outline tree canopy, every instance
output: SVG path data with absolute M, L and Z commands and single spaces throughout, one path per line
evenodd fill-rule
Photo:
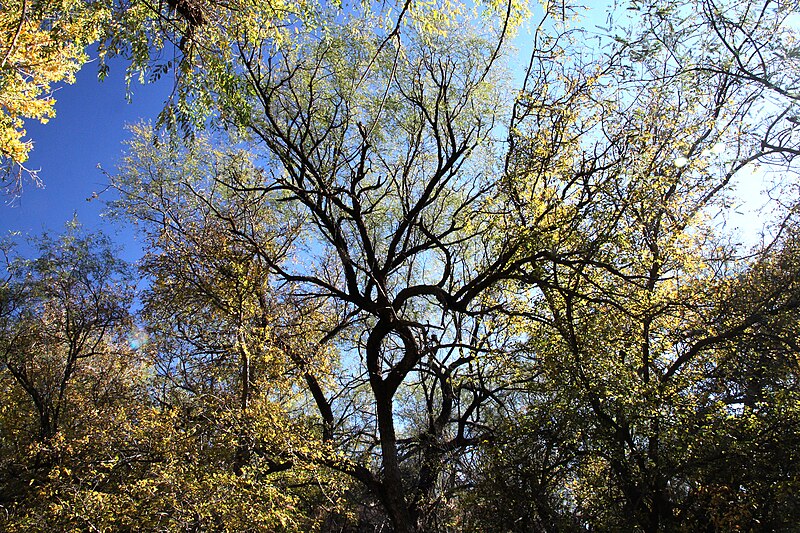
M 125 157 L 110 182 L 120 197 L 109 205 L 112 215 L 135 224 L 146 244 L 137 316 L 131 319 L 129 273 L 99 236 L 44 238 L 36 260 L 10 259 L 2 294 L 4 409 L 2 502 L 9 530 L 35 529 L 45 523 L 98 530 L 341 531 L 792 531 L 798 519 L 800 257 L 796 174 L 797 36 L 792 2 L 633 1 L 609 7 L 606 20 L 589 31 L 574 4 L 422 2 L 337 4 L 179 1 L 122 4 L 102 47 L 154 77 L 175 68 L 176 94 L 157 122 L 133 126 Z M 757 167 L 775 176 L 773 219 L 760 244 L 745 248 L 724 227 L 737 178 Z M 513 71 L 514 43 L 529 57 L 523 73 Z

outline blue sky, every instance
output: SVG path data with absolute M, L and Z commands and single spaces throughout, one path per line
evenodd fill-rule
M 9 205 L 10 198 L 0 198 L 0 231 L 4 235 L 11 231 L 35 235 L 46 229 L 55 234 L 62 232 L 65 223 L 75 214 L 84 226 L 93 230 L 100 229 L 113 236 L 122 248 L 122 257 L 130 262 L 141 257 L 141 247 L 136 243 L 132 231 L 101 216 L 106 207 L 101 199 L 111 198 L 110 191 L 91 201 L 86 200 L 106 187 L 107 179 L 97 165 L 112 173 L 123 152 L 123 141 L 129 136 L 124 125 L 144 119 L 155 120 L 172 88 L 170 80 L 148 85 L 132 84 L 132 103 L 127 103 L 124 75 L 124 65 L 121 61 L 112 64 L 110 75 L 102 82 L 97 81 L 97 62 L 89 63 L 79 72 L 75 84 L 59 87 L 55 92 L 57 116 L 46 124 L 30 121 L 26 123 L 27 136 L 36 143 L 26 167 L 37 170 L 45 187 L 39 188 L 28 182 L 22 195 Z

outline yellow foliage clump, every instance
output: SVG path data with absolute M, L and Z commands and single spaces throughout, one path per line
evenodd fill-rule
M 4 3 L 0 12 L 0 161 L 6 174 L 16 169 L 21 175 L 33 143 L 25 138 L 24 123 L 26 119 L 40 120 L 43 124 L 55 115 L 55 100 L 52 96 L 53 85 L 59 83 L 72 83 L 76 73 L 86 61 L 85 47 L 99 39 L 103 21 L 109 11 L 105 3 L 80 0 L 37 1 L 33 0 L 12 0 Z

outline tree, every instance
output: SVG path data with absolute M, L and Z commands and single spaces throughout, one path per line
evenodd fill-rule
M 489 227 L 482 221 L 497 183 L 491 175 L 492 129 L 500 116 L 493 65 L 510 22 L 507 15 L 485 36 L 418 29 L 401 19 L 376 37 L 370 29 L 385 24 L 374 15 L 357 13 L 339 27 L 302 33 L 269 56 L 270 41 L 252 40 L 236 43 L 243 74 L 236 83 L 236 101 L 223 101 L 222 114 L 238 122 L 267 166 L 245 174 L 204 168 L 200 187 L 182 173 L 180 190 L 204 210 L 204 228 L 220 227 L 229 250 L 240 250 L 286 287 L 285 305 L 301 310 L 325 310 L 326 322 L 301 329 L 306 340 L 298 347 L 284 340 L 296 326 L 284 317 L 263 316 L 263 322 L 279 332 L 270 344 L 294 364 L 306 368 L 305 385 L 310 405 L 320 421 L 318 437 L 331 454 L 294 453 L 294 460 L 319 463 L 354 477 L 380 502 L 397 531 L 433 526 L 448 496 L 438 486 L 454 487 L 458 469 L 446 471 L 444 457 L 454 457 L 488 432 L 481 427 L 482 406 L 502 384 L 494 382 L 499 363 L 484 344 L 493 333 L 484 317 L 491 286 L 501 277 L 514 244 L 505 242 L 483 249 L 483 237 Z M 150 234 L 188 236 L 184 206 L 172 204 L 173 195 L 150 196 L 166 185 L 160 178 L 186 154 L 179 152 L 160 165 L 133 160 L 118 183 L 137 220 L 154 222 Z M 285 204 L 304 226 L 296 243 L 253 222 L 252 213 L 267 212 L 271 205 Z M 325 384 L 310 363 L 329 350 L 340 353 L 337 368 Z M 225 202 L 232 197 L 249 202 L 233 213 Z M 254 290 L 266 299 L 264 280 L 255 280 Z M 177 274 L 174 266 L 159 275 Z M 452 38 L 464 43 L 453 50 Z M 129 178 L 144 175 L 144 183 Z M 295 268 L 294 260 L 308 267 Z
M 180 125 L 188 132 L 213 117 L 214 92 L 209 87 L 221 87 L 230 77 L 232 66 L 230 44 L 245 35 L 269 38 L 278 44 L 288 38 L 290 25 L 301 20 L 312 25 L 316 7 L 314 2 L 226 2 L 199 0 L 173 0 L 154 2 L 135 0 L 116 2 L 109 0 L 16 0 L 4 3 L 0 18 L 0 168 L 2 183 L 8 193 L 19 196 L 27 178 L 40 185 L 38 172 L 25 166 L 34 141 L 26 139 L 25 120 L 36 120 L 45 123 L 55 116 L 54 88 L 63 83 L 74 83 L 76 73 L 90 60 L 87 49 L 90 45 L 97 45 L 99 60 L 98 78 L 103 79 L 109 71 L 109 58 L 120 57 L 124 59 L 128 84 L 135 76 L 141 81 L 155 81 L 170 72 L 176 79 L 173 95 L 166 104 L 160 120 L 173 127 Z
M 124 345 L 132 327 L 128 310 L 133 293 L 127 266 L 113 255 L 108 238 L 101 235 L 82 235 L 77 221 L 68 225 L 68 231 L 58 242 L 45 235 L 36 243 L 40 256 L 34 260 L 11 259 L 8 266 L 9 275 L 3 285 L 2 316 L 3 339 L 2 358 L 4 368 L 28 395 L 37 416 L 36 438 L 43 443 L 54 437 L 61 427 L 65 413 L 69 408 L 70 386 L 83 367 L 118 345 Z
M 236 438 L 240 468 L 262 459 L 274 470 L 310 463 L 352 477 L 382 510 L 395 531 L 474 527 L 514 528 L 521 516 L 545 530 L 577 528 L 662 530 L 718 526 L 747 517 L 720 511 L 722 496 L 739 491 L 743 510 L 758 482 L 739 490 L 736 476 L 714 478 L 714 465 L 735 466 L 697 449 L 733 450 L 737 397 L 751 403 L 767 388 L 774 406 L 793 402 L 793 369 L 777 365 L 771 381 L 762 379 L 766 346 L 793 354 L 789 338 L 796 311 L 796 286 L 776 275 L 760 295 L 738 296 L 776 256 L 776 246 L 760 250 L 755 261 L 740 257 L 714 226 L 713 215 L 725 207 L 733 178 L 750 162 L 792 162 L 792 55 L 762 44 L 775 33 L 787 47 L 793 32 L 783 27 L 787 5 L 740 3 L 724 15 L 710 3 L 631 2 L 630 10 L 643 13 L 642 25 L 604 37 L 588 52 L 584 33 L 562 29 L 569 7 L 554 5 L 535 30 L 530 65 L 516 99 L 506 87 L 501 66 L 506 41 L 519 13 L 514 3 L 488 7 L 478 31 L 471 15 L 402 4 L 393 16 L 354 9 L 327 27 L 297 25 L 294 40 L 239 33 L 206 87 L 225 131 L 181 144 L 141 131 L 115 184 L 125 197 L 117 207 L 142 224 L 154 247 L 145 268 L 155 281 L 147 309 L 164 324 L 164 375 L 192 391 L 223 388 L 244 416 L 249 401 L 270 396 L 251 387 L 258 374 L 296 394 L 276 425 L 303 437 L 281 444 L 250 430 L 258 423 L 250 417 Z M 768 427 L 790 435 L 794 417 L 781 426 L 767 410 L 745 415 L 752 423 L 736 445 L 752 451 Z M 773 92 L 788 107 L 762 113 L 757 108 Z M 478 513 L 501 507 L 522 514 L 493 521 Z M 474 481 L 486 490 L 503 486 L 505 498 L 468 492 Z M 788 73 L 777 81 L 772 63 L 762 58 L 768 53 Z M 214 368 L 211 381 L 182 368 Z M 738 369 L 739 348 L 755 359 Z M 210 147 L 220 140 L 250 153 Z M 505 457 L 531 459 L 519 471 Z M 723 392 L 739 387 L 752 392 L 740 397 Z M 362 522 L 377 520 L 364 509 Z
M 531 457 L 512 495 L 536 483 L 586 527 L 615 530 L 631 528 L 631 520 L 643 531 L 716 529 L 760 523 L 783 529 L 787 523 L 772 513 L 771 501 L 754 496 L 756 482 L 726 458 L 758 455 L 771 430 L 784 436 L 796 423 L 793 413 L 780 422 L 763 410 L 748 408 L 746 388 L 726 380 L 734 369 L 757 389 L 764 363 L 744 355 L 754 341 L 763 357 L 773 349 L 792 351 L 789 333 L 797 316 L 797 286 L 784 278 L 762 292 L 752 290 L 764 264 L 783 256 L 777 244 L 755 251 L 755 260 L 736 256 L 736 247 L 720 235 L 711 218 L 729 201 L 724 197 L 732 178 L 748 161 L 779 162 L 790 168 L 795 143 L 784 117 L 793 104 L 791 94 L 778 101 L 779 112 L 759 111 L 759 105 L 797 73 L 792 64 L 771 51 L 766 34 L 789 40 L 793 31 L 780 32 L 788 5 L 741 3 L 723 14 L 710 3 L 690 12 L 688 4 L 632 4 L 631 9 L 645 13 L 645 30 L 637 40 L 634 31 L 617 37 L 606 62 L 575 66 L 555 73 L 546 65 L 532 61 L 516 111 L 506 189 L 509 220 L 543 258 L 518 273 L 508 292 L 522 295 L 518 304 L 508 308 L 509 326 L 520 330 L 524 348 L 517 359 L 538 379 L 529 390 L 535 413 L 549 405 L 560 406 L 558 418 L 576 428 L 541 459 L 541 440 L 509 435 L 511 454 Z M 784 366 L 769 405 L 787 405 L 777 398 L 794 398 L 794 370 Z M 568 527 L 545 509 L 526 510 L 548 531 Z M 548 471 L 555 457 L 564 457 L 559 478 L 548 488 L 536 476 Z M 785 439 L 782 446 L 768 447 L 770 457 L 796 449 L 793 439 Z M 781 275 L 791 276 L 793 260 L 781 260 Z M 732 34 L 714 33 L 713 27 L 726 26 Z M 728 154 L 723 164 L 714 162 L 720 154 Z M 737 504 L 721 510 L 721 500 Z M 792 476 L 781 469 L 774 479 Z M 749 293 L 741 301 L 732 294 Z M 709 43 L 717 38 L 729 44 Z
M 133 291 L 130 272 L 126 264 L 116 258 L 108 238 L 102 235 L 84 233 L 76 221 L 72 221 L 63 235 L 55 239 L 45 235 L 31 242 L 39 257 L 25 260 L 10 247 L 5 248 L 7 274 L 0 289 L 0 363 L 0 377 L 4 384 L 3 434 L 0 460 L 3 466 L 1 498 L 5 504 L 18 502 L 63 465 L 84 463 L 87 469 L 103 458 L 91 456 L 102 451 L 101 443 L 108 442 L 106 435 L 127 415 L 123 407 L 139 401 L 133 384 L 141 382 L 142 377 L 136 354 L 129 346 L 133 325 L 129 312 Z
M 63 82 L 72 83 L 75 74 L 87 60 L 85 48 L 101 36 L 100 30 L 109 13 L 105 2 L 74 0 L 47 1 L 30 0 L 5 1 L 0 17 L 0 80 L 0 162 L 3 174 L 3 183 L 15 194 L 21 190 L 23 178 L 37 175 L 24 167 L 33 143 L 25 139 L 24 120 L 33 119 L 45 122 L 55 115 L 52 85 Z
M 525 9 L 515 3 L 406 3 L 339 7 L 304 4 L 171 1 L 155 6 L 131 1 L 107 46 L 157 75 L 177 67 L 180 83 L 161 121 L 174 135 L 139 126 L 114 184 L 123 195 L 112 209 L 138 223 L 150 247 L 140 266 L 149 283 L 141 300 L 152 380 L 119 387 L 131 405 L 116 412 L 114 433 L 79 419 L 103 375 L 89 372 L 89 362 L 126 365 L 120 344 L 128 292 L 101 240 L 69 237 L 60 249 L 47 240 L 41 261 L 14 261 L 2 294 L 4 380 L 10 387 L 1 417 L 7 427 L 36 428 L 27 439 L 36 450 L 55 450 L 60 436 L 83 451 L 67 460 L 52 451 L 37 456 L 50 477 L 37 477 L 39 501 L 70 503 L 41 510 L 33 496 L 21 503 L 18 524 L 106 528 L 273 529 L 512 530 L 722 530 L 737 527 L 787 529 L 796 521 L 797 385 L 797 201 L 785 195 L 773 239 L 744 256 L 718 226 L 735 177 L 750 163 L 783 164 L 789 187 L 796 148 L 794 125 L 796 58 L 786 3 L 738 2 L 723 11 L 712 2 L 630 2 L 624 6 L 638 18 L 590 41 L 585 30 L 567 27 L 571 6 L 552 3 L 532 33 L 532 56 L 519 90 L 512 90 L 505 64 L 508 41 Z M 105 456 L 76 438 L 92 434 L 114 455 Z M 164 38 L 176 44 L 175 58 L 159 64 Z M 25 438 L 2 440 L 9 451 Z
M 320 456 L 327 452 L 319 437 L 330 429 L 309 416 L 305 388 L 320 396 L 323 382 L 329 378 L 333 354 L 323 349 L 304 357 L 303 334 L 331 321 L 322 310 L 301 302 L 288 301 L 261 260 L 229 235 L 225 216 L 250 226 L 276 254 L 292 239 L 296 225 L 260 192 L 225 190 L 214 179 L 233 175 L 246 182 L 258 173 L 247 153 L 215 149 L 204 139 L 197 139 L 178 154 L 166 153 L 148 128 L 139 126 L 127 176 L 116 183 L 130 194 L 116 206 L 138 217 L 151 248 L 140 267 L 152 282 L 142 298 L 156 377 L 154 398 L 167 419 L 173 417 L 192 431 L 185 438 L 195 446 L 190 455 L 198 462 L 187 466 L 186 479 L 176 480 L 190 495 L 209 476 L 226 480 L 239 489 L 227 496 L 228 503 L 217 511 L 221 514 L 247 498 L 264 498 L 274 503 L 256 510 L 261 521 L 306 531 L 340 511 L 339 497 L 347 487 L 341 476 L 311 464 L 293 464 L 295 457 Z M 286 510 L 274 500 L 277 492 L 287 499 Z M 176 522 L 184 513 L 183 505 L 173 512 Z M 176 460 L 184 461 L 182 453 L 176 453 Z M 259 482 L 245 491 L 251 480 Z

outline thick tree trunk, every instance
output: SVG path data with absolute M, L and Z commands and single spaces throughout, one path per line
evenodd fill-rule
M 45 443 L 54 437 L 56 432 L 55 424 L 50 415 L 47 411 L 41 411 L 39 414 L 39 442 Z
M 380 388 L 374 391 L 375 395 L 382 457 L 383 476 L 382 481 L 383 489 L 382 500 L 396 533 L 411 533 L 417 530 L 416 525 L 413 523 L 406 498 L 406 494 L 398 459 L 397 444 L 394 426 L 392 403 L 392 396 Z

